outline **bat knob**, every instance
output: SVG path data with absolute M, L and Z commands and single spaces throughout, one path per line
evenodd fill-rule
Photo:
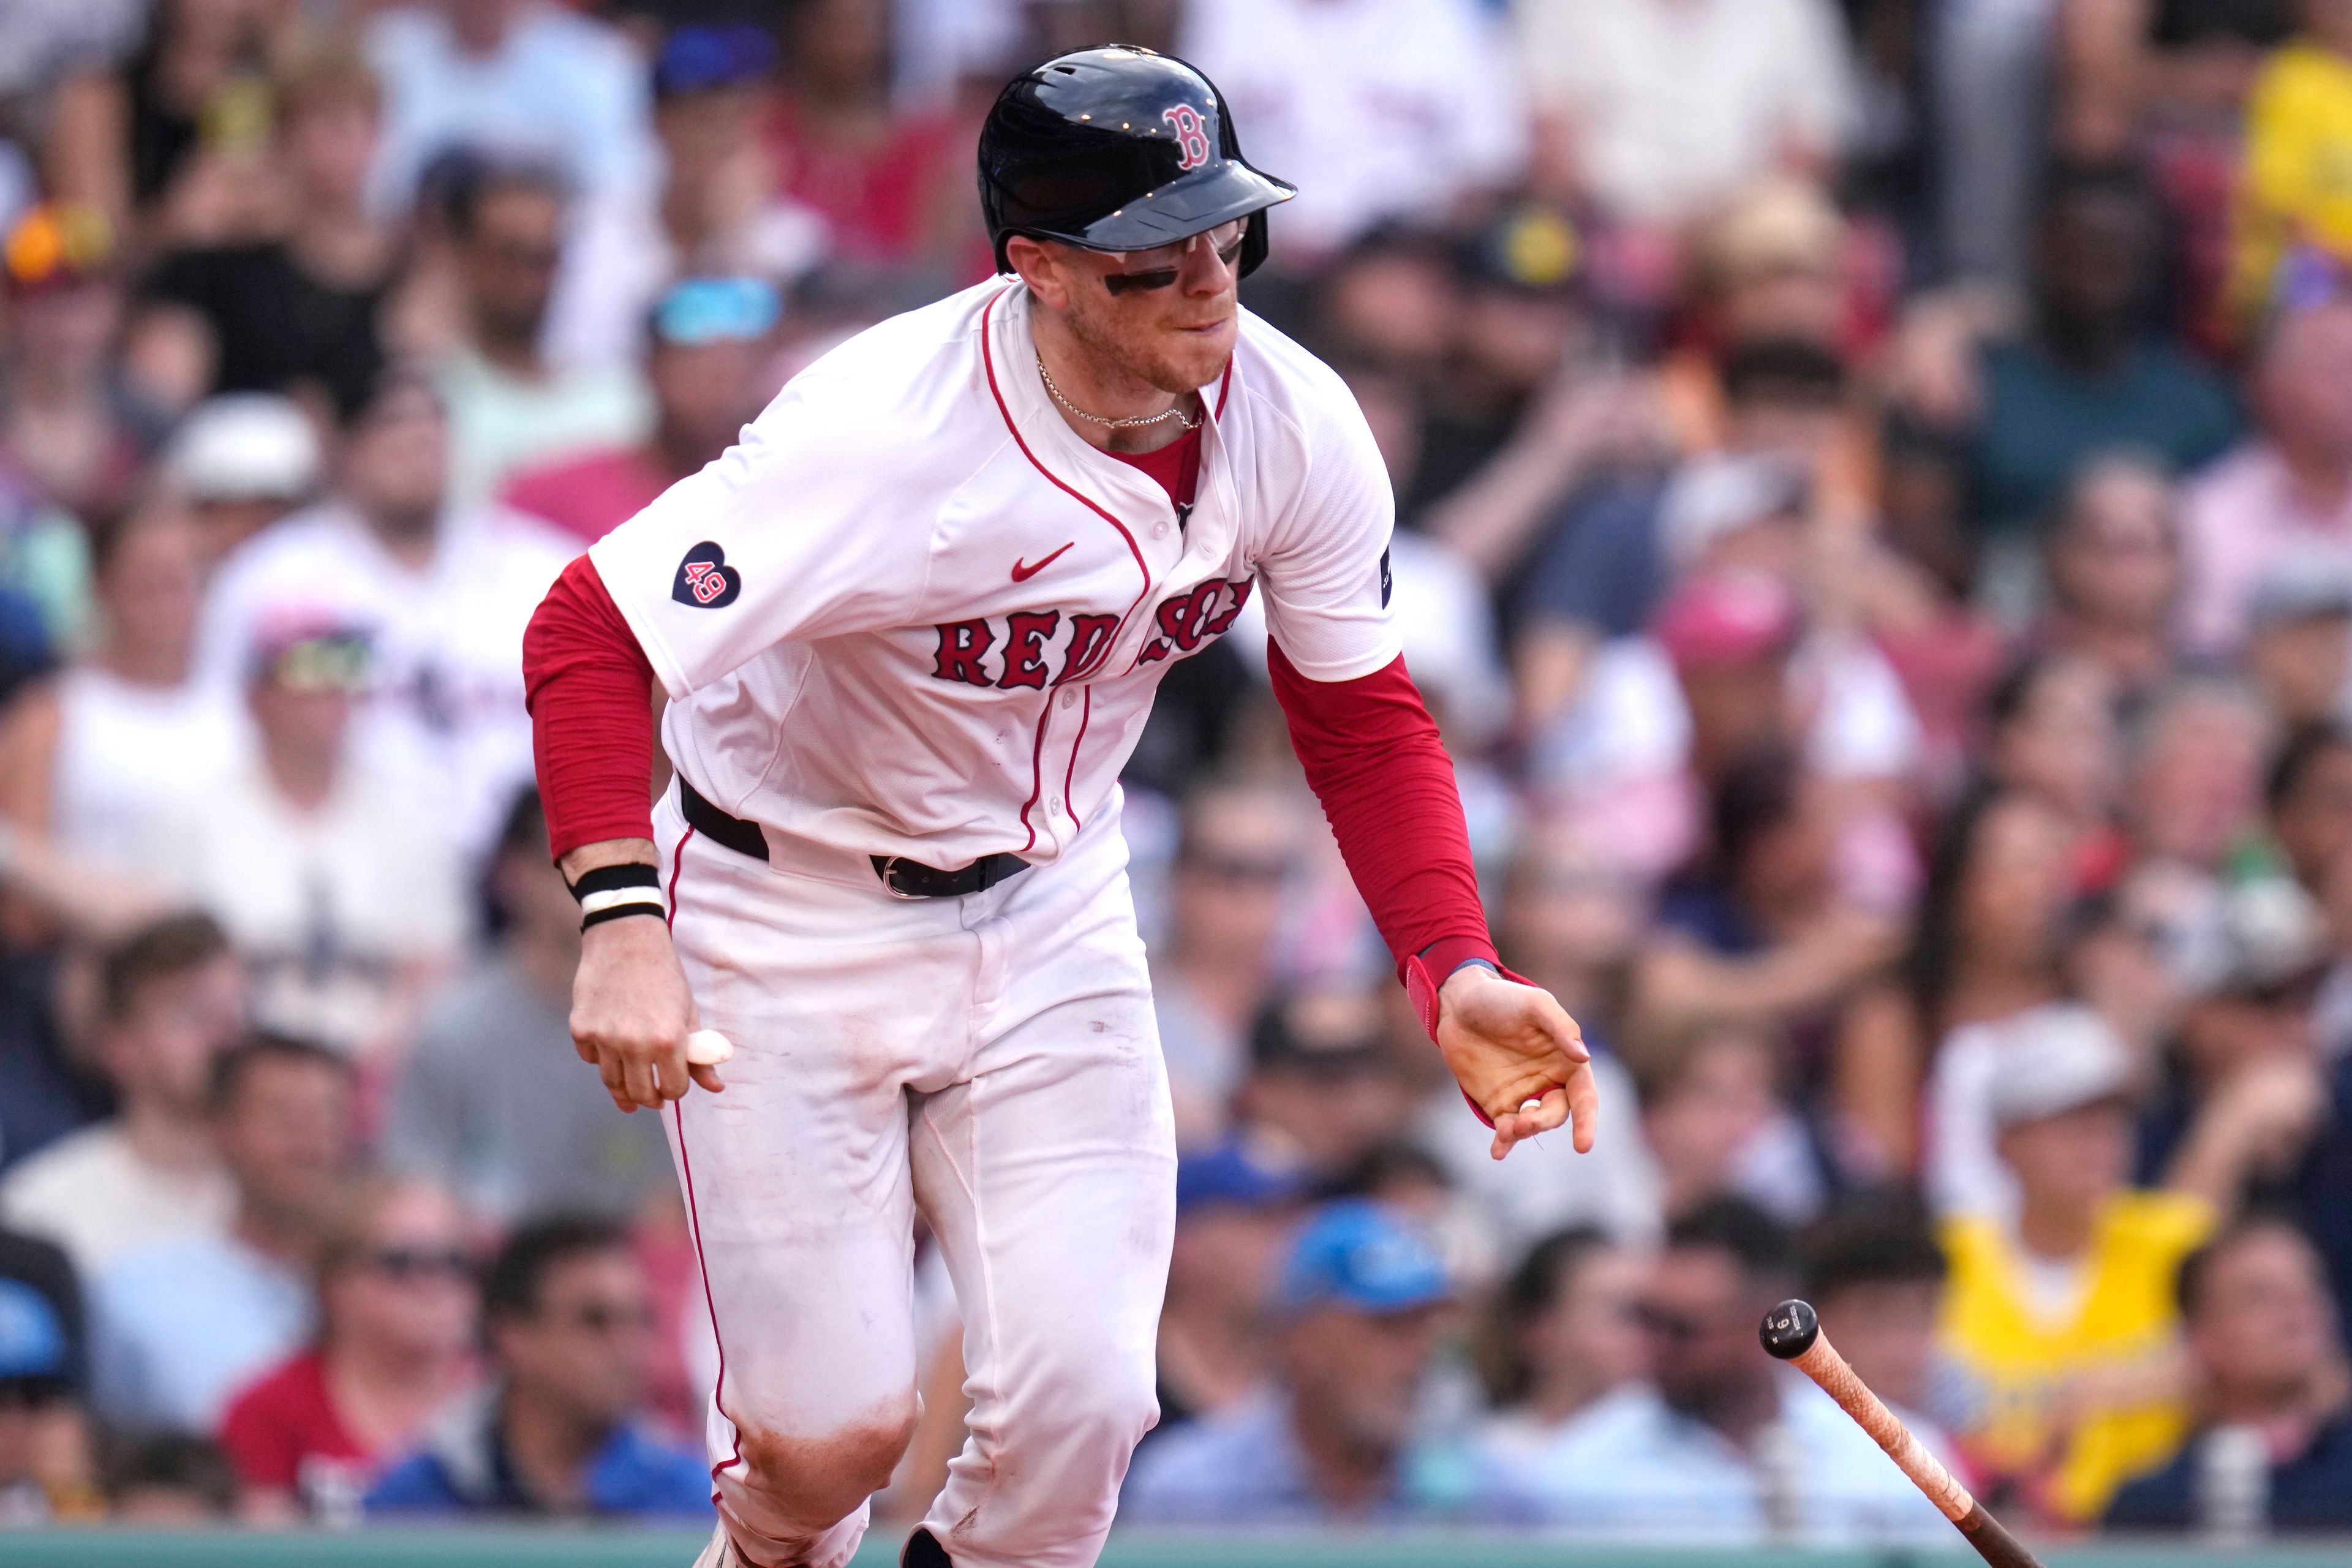
M 1813 1346 L 1819 1337 L 1820 1326 L 1815 1310 L 1803 1300 L 1789 1300 L 1767 1312 L 1759 1328 L 1759 1341 L 1764 1351 L 1779 1360 L 1789 1361 L 1802 1355 Z

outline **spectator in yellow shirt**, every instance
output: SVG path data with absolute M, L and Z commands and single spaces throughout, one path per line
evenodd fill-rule
M 2160 1460 L 2179 1443 L 2186 1412 L 2171 1284 L 2179 1262 L 2212 1227 L 2211 1207 L 2196 1195 L 2128 1189 L 2134 1132 L 2126 1100 L 2132 1064 L 2111 1030 L 2078 1027 L 2021 1032 L 2004 1043 L 1991 1098 L 2000 1155 L 2018 1180 L 2014 1215 L 1955 1216 L 1942 1237 L 1951 1267 L 1939 1337 L 1965 1390 L 1958 1433 L 1963 1450 L 2009 1508 L 2057 1523 L 2095 1519 L 2123 1478 Z
M 2294 252 L 2306 248 L 2343 268 L 2352 268 L 2352 0 L 2302 0 L 2302 35 L 2273 54 L 2256 80 L 2248 110 L 2245 154 L 2229 295 L 2241 326 L 2249 323 L 2277 297 L 2283 265 Z

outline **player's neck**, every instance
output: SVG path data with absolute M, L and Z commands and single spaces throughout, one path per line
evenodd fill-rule
M 1106 451 L 1131 453 L 1151 452 L 1181 439 L 1198 416 L 1198 394 L 1171 394 L 1076 336 L 1058 317 L 1041 308 L 1032 308 L 1031 321 L 1038 356 L 1058 398 L 1047 395 L 1065 423 L 1090 445 Z M 1117 428 L 1099 421 L 1147 418 L 1177 410 L 1182 413 L 1150 423 Z

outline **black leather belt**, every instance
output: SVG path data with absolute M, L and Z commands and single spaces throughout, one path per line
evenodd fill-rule
M 1028 863 L 1009 852 L 989 855 L 956 870 L 942 870 L 900 857 L 868 857 L 886 890 L 895 897 L 908 900 L 960 897 L 990 889 L 1029 868 Z M 764 832 L 757 824 L 734 816 L 711 803 L 679 774 L 677 779 L 683 816 L 695 830 L 724 847 L 765 863 L 770 858 Z
M 730 815 L 712 804 L 690 784 L 681 773 L 677 778 L 683 816 L 694 829 L 719 845 L 763 862 L 771 858 L 763 830 L 756 824 Z

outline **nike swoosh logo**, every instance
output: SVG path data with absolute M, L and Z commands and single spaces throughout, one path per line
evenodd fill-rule
M 1012 581 L 1017 584 L 1026 581 L 1074 546 L 1075 540 L 1066 543 L 1033 565 L 1027 564 L 1018 558 L 1011 569 Z

